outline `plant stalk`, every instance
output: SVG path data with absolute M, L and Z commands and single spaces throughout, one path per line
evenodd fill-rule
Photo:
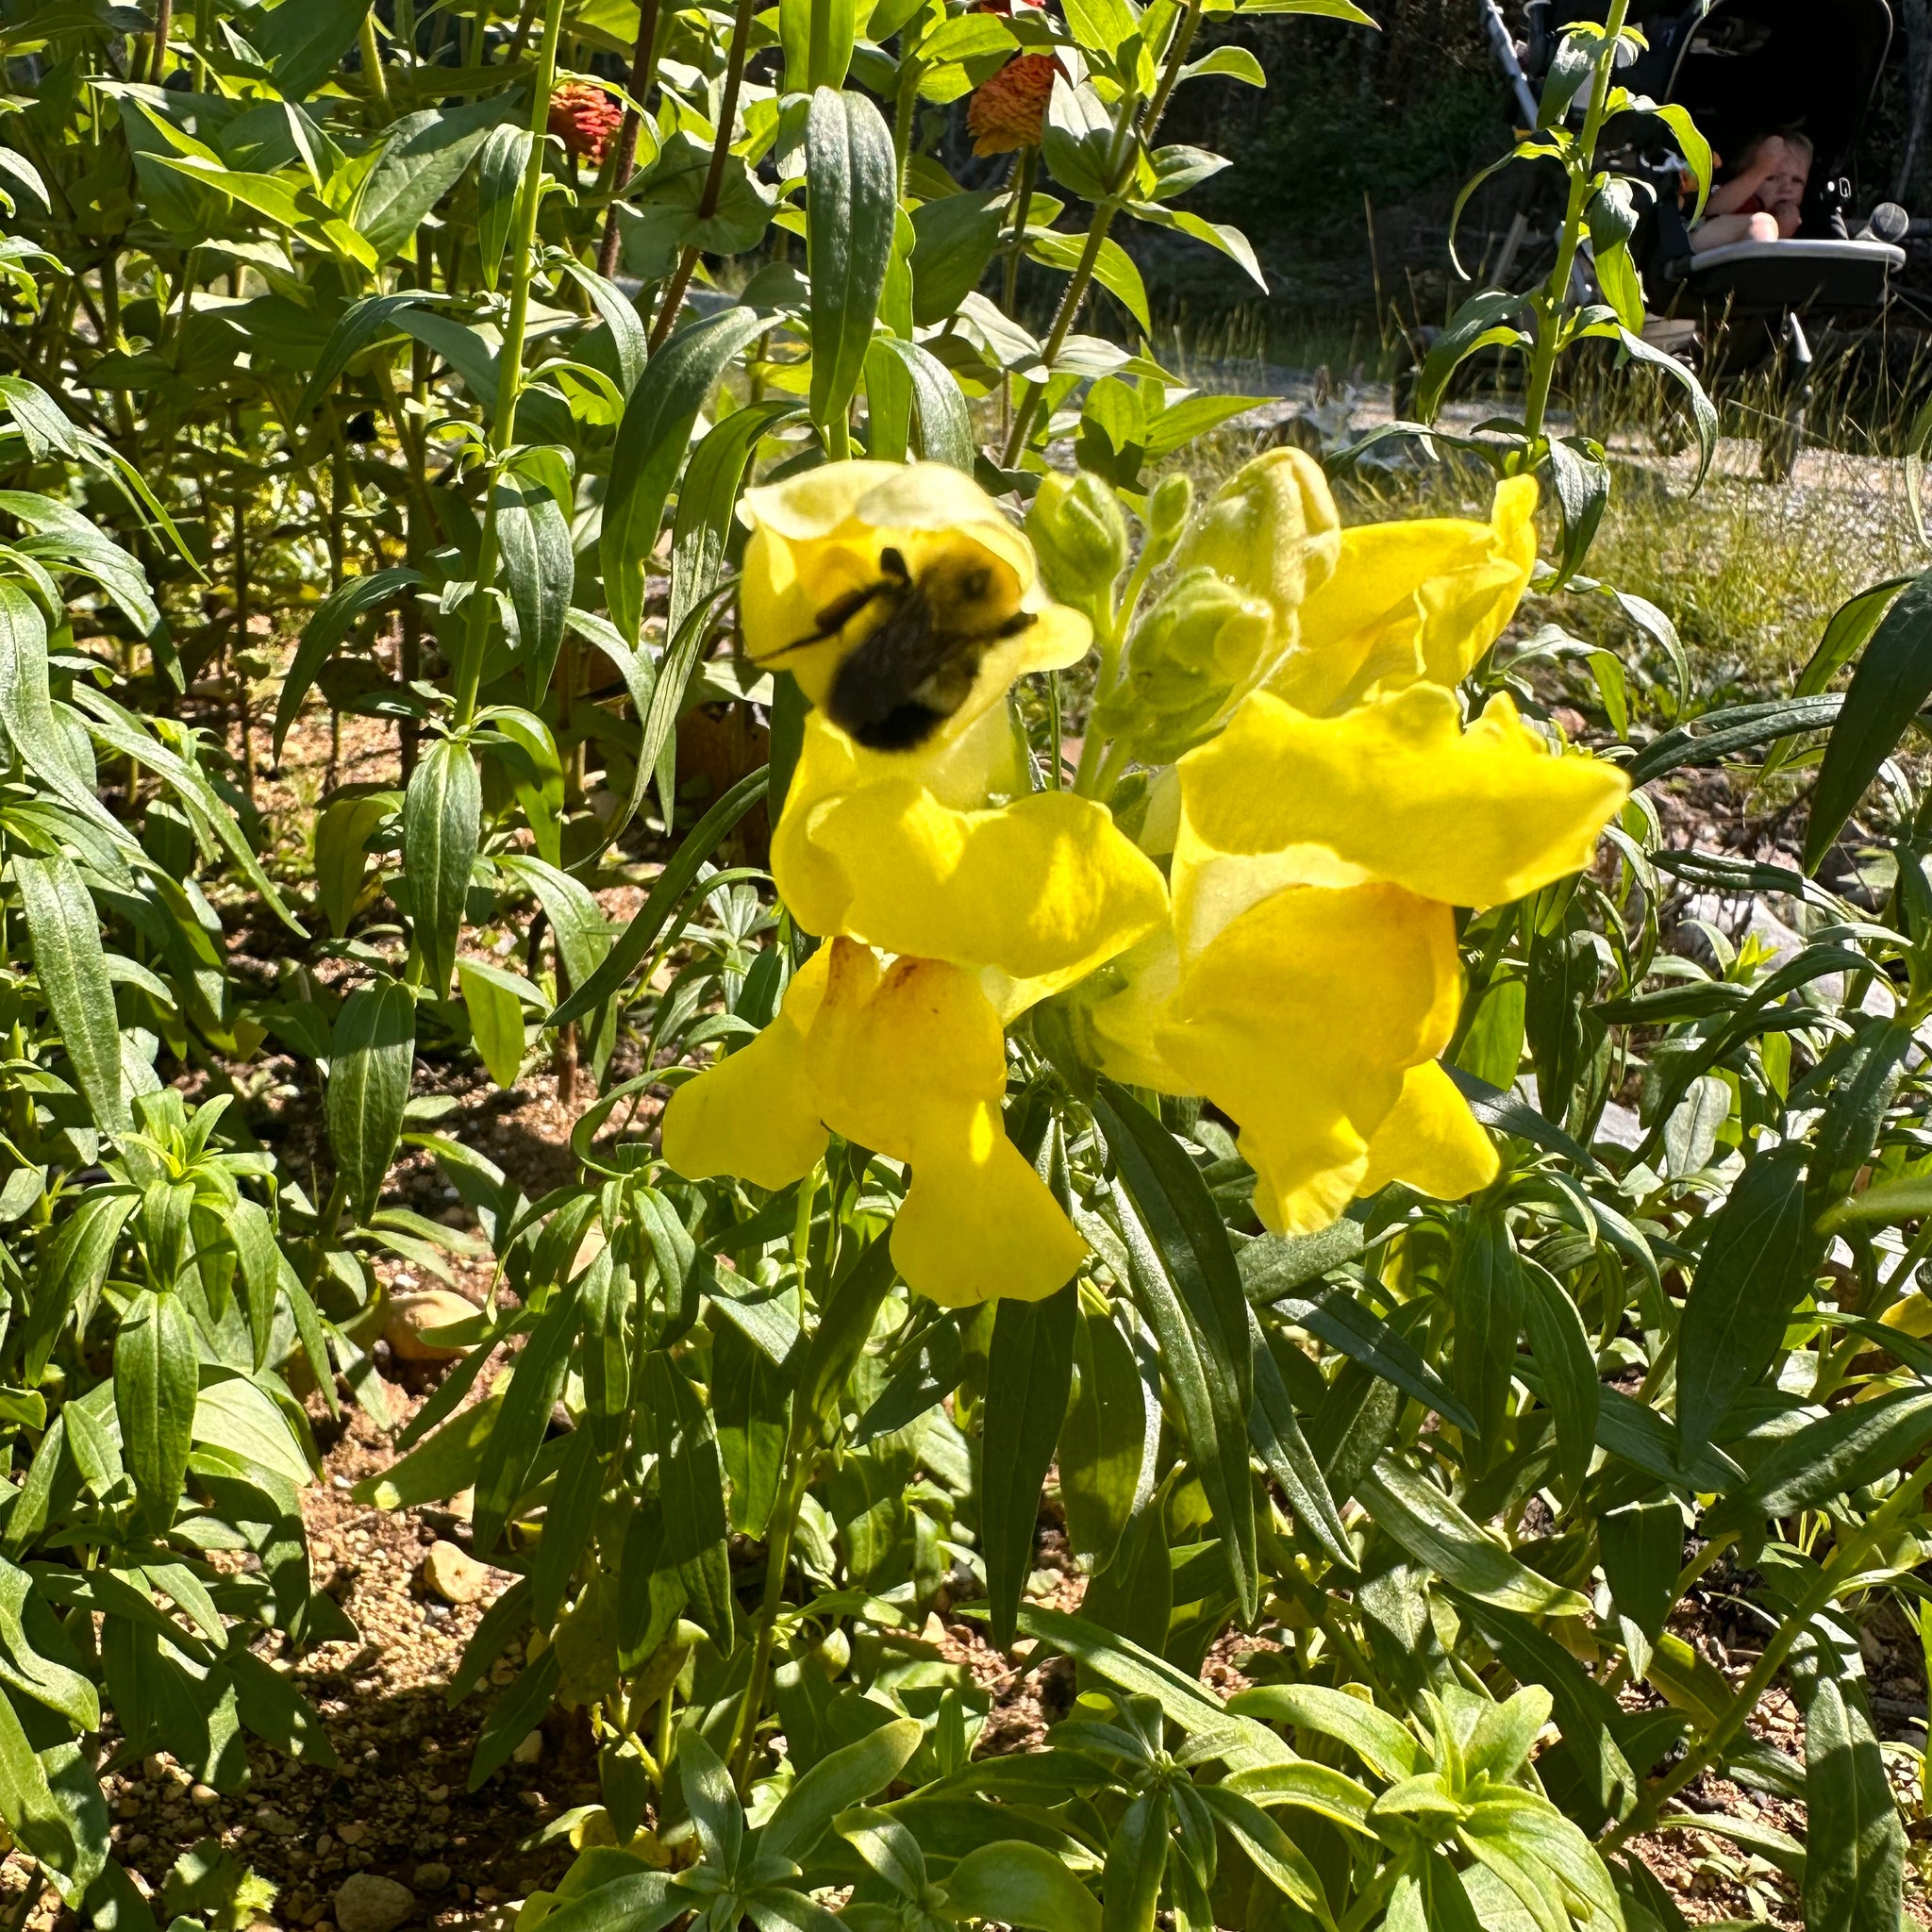
M 698 221 L 707 221 L 715 213 L 729 153 L 754 17 L 754 0 L 738 0 L 727 60 L 727 70 L 709 166 L 696 212 Z M 667 288 L 648 342 L 649 351 L 655 355 L 673 328 L 698 261 L 700 251 L 694 244 L 684 248 Z
M 641 0 L 639 26 L 627 89 L 635 105 L 625 107 L 619 132 L 611 185 L 612 202 L 607 211 L 598 258 L 598 273 L 608 280 L 615 275 L 620 242 L 617 204 L 627 189 L 633 175 L 641 125 L 640 112 L 652 83 L 660 0 Z
M 529 125 L 532 140 L 517 204 L 508 315 L 500 358 L 498 389 L 488 445 L 494 458 L 512 445 L 528 317 L 532 259 L 541 194 L 550 99 L 555 82 L 563 0 L 545 0 L 542 35 L 539 50 Z M 488 641 L 490 612 L 498 559 L 494 463 L 488 481 L 475 589 L 458 667 L 456 712 L 457 729 L 466 728 L 474 720 Z

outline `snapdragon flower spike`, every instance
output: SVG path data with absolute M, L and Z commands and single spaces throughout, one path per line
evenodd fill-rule
M 1091 643 L 1089 620 L 1047 596 L 1029 542 L 969 478 L 943 466 L 837 463 L 745 496 L 749 538 L 740 595 L 744 645 L 752 658 L 791 672 L 813 703 L 773 843 L 772 874 L 794 921 L 828 941 L 793 980 L 778 1017 L 757 1041 L 678 1090 L 665 1114 L 665 1159 L 692 1178 L 729 1172 L 766 1188 L 800 1179 L 836 1133 L 909 1165 L 910 1184 L 893 1229 L 893 1257 L 908 1284 L 950 1307 L 998 1296 L 1038 1299 L 1065 1284 L 1087 1250 L 1066 1216 L 1004 1133 L 1005 1024 L 1168 924 L 1162 875 L 1097 801 L 1029 789 L 1008 714 L 1008 691 L 1024 672 L 1076 663 Z M 841 672 L 912 596 L 967 578 L 977 585 L 987 637 L 945 695 L 958 701 L 909 748 L 870 749 L 839 723 Z
M 1372 526 L 1373 540 L 1346 532 L 1336 566 L 1299 599 L 1297 645 L 1216 737 L 1180 758 L 1169 788 L 1171 877 L 1173 923 L 1116 964 L 1121 987 L 1083 1008 L 1086 1035 L 1096 1061 L 1119 1079 L 1210 1099 L 1240 1124 L 1241 1150 L 1257 1171 L 1256 1209 L 1272 1229 L 1299 1234 L 1325 1226 L 1354 1199 L 1398 1178 L 1442 1199 L 1467 1194 L 1494 1177 L 1497 1157 L 1437 1059 L 1452 1039 L 1463 991 L 1453 908 L 1504 904 L 1583 868 L 1629 789 L 1621 772 L 1579 753 L 1558 756 L 1501 694 L 1466 728 L 1453 688 L 1507 624 L 1534 560 L 1534 483 L 1504 484 L 1492 525 L 1442 522 Z M 1251 591 L 1264 595 L 1269 560 L 1227 547 L 1223 557 Z M 1338 706 L 1324 716 L 1276 694 L 1286 686 Z

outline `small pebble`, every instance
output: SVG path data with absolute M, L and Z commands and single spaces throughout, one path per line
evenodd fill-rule
M 205 1784 L 195 1783 L 190 1788 L 190 1800 L 198 1807 L 208 1807 L 216 1804 L 220 1797 L 217 1791 Z
M 353 1846 L 360 1843 L 366 1834 L 367 1825 L 360 1822 L 351 1822 L 337 1827 L 337 1836 L 342 1842 Z
M 335 1921 L 341 1932 L 392 1932 L 415 1912 L 416 1901 L 413 1892 L 400 1882 L 367 1872 L 358 1872 L 346 1879 L 334 1894 Z
M 335 1850 L 337 1841 L 330 1833 L 324 1831 L 316 1840 L 315 1850 L 318 1857 L 326 1857 Z
M 423 1561 L 422 1574 L 425 1588 L 448 1604 L 468 1604 L 479 1601 L 489 1589 L 489 1568 L 448 1541 L 437 1541 L 430 1549 Z
M 539 1762 L 542 1757 L 543 1743 L 541 1731 L 533 1731 L 518 1743 L 511 1755 L 513 1762 L 525 1765 Z
M 430 1861 L 417 1865 L 414 1874 L 416 1886 L 424 1890 L 438 1890 L 448 1885 L 451 1877 L 451 1870 L 447 1864 L 440 1861 Z

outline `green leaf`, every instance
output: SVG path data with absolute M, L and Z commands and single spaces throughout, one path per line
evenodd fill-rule
M 1616 326 L 1615 334 L 1631 358 L 1654 368 L 1682 388 L 1690 407 L 1700 453 L 1699 466 L 1692 486 L 1693 491 L 1701 486 L 1715 453 L 1718 432 L 1718 413 L 1694 373 L 1679 358 L 1650 343 L 1621 322 Z
M 1598 1518 L 1600 1555 L 1616 1609 L 1655 1642 L 1675 1601 L 1677 1580 L 1683 1561 L 1684 1529 L 1681 1508 L 1673 1497 L 1628 1503 Z
M 894 1782 L 922 1741 L 923 1728 L 916 1719 L 901 1718 L 881 1725 L 855 1742 L 826 1754 L 794 1781 L 762 1828 L 758 1842 L 758 1853 L 804 1863 L 839 1814 L 867 1800 Z
M 383 262 L 408 249 L 423 221 L 461 177 L 492 130 L 516 108 L 515 96 L 508 92 L 463 104 L 427 109 L 404 116 L 391 126 L 356 207 L 355 225 Z
M 1153 1932 L 1170 1849 L 1169 1800 L 1163 1789 L 1142 1791 L 1129 1803 L 1108 1842 L 1103 1876 L 1103 1932 Z
M 553 1028 L 595 1008 L 617 992 L 654 947 L 689 891 L 725 836 L 765 793 L 767 774 L 763 768 L 738 781 L 679 842 L 675 855 L 658 874 L 644 904 L 588 980 L 577 985 L 543 1023 Z
M 777 397 L 733 411 L 702 440 L 692 454 L 679 491 L 675 521 L 667 636 L 675 640 L 688 619 L 716 588 L 721 578 L 741 487 L 760 440 L 803 413 L 795 402 Z
M 1255 1405 L 1250 1419 L 1250 1435 L 1255 1448 L 1300 1523 L 1338 1563 L 1353 1570 L 1356 1557 L 1320 1464 L 1305 1438 L 1282 1373 L 1255 1318 L 1250 1315 L 1256 1374 Z
M 1143 1471 L 1151 1457 L 1150 1434 L 1158 1433 L 1158 1415 L 1152 1418 L 1132 1345 L 1111 1315 L 1083 1309 L 1072 1339 L 1078 1381 L 1060 1433 L 1058 1457 L 1069 1544 L 1092 1574 L 1105 1570 L 1113 1558 L 1141 1491 Z
M 0 581 L 0 730 L 27 772 L 56 793 L 62 803 L 120 845 L 132 845 L 132 838 L 98 800 L 92 773 L 80 770 L 65 741 L 52 703 L 46 622 L 39 608 L 18 584 Z
M 42 1261 L 24 1336 L 24 1378 L 30 1388 L 38 1383 L 69 1314 L 79 1305 L 91 1306 L 107 1276 L 124 1227 L 137 1202 L 132 1190 L 105 1187 L 88 1190 L 58 1227 Z
M 909 258 L 913 281 L 913 320 L 922 326 L 935 326 L 948 320 L 978 284 L 1000 241 L 1003 224 L 1002 194 L 993 190 L 945 195 L 923 204 L 910 214 L 916 241 Z
M 555 497 L 540 485 L 499 483 L 494 491 L 497 533 L 512 608 L 517 619 L 518 649 L 530 704 L 540 704 L 548 688 L 563 636 L 575 581 L 575 562 L 569 525 Z
M 1526 297 L 1502 291 L 1483 291 L 1470 297 L 1457 309 L 1448 325 L 1429 346 L 1418 377 L 1414 411 L 1421 422 L 1429 423 L 1440 405 L 1446 386 L 1456 368 L 1500 325 L 1523 309 Z
M 330 1146 L 358 1221 L 366 1224 L 375 1212 L 402 1129 L 414 1061 L 416 1005 L 408 985 L 381 976 L 374 985 L 352 993 L 338 1014 L 333 1030 L 325 1111 Z
M 784 62 L 783 92 L 787 94 L 810 94 L 821 89 L 842 89 L 851 64 L 858 25 L 857 0 L 780 0 L 778 26 Z
M 541 1011 L 541 994 L 521 974 L 482 961 L 464 958 L 458 963 L 458 986 L 479 1056 L 494 1085 L 507 1091 L 514 1086 L 521 1072 L 525 1049 L 525 1007 Z
M 104 1855 L 83 1849 L 76 1840 L 71 1818 L 50 1785 L 46 1764 L 34 1751 L 9 1699 L 0 1695 L 0 1814 L 25 1849 L 32 1856 L 70 1907 L 77 1907 L 83 1890 L 106 1862 Z
M 912 398 L 917 417 L 920 456 L 971 474 L 976 453 L 967 401 L 953 372 L 924 345 L 893 336 L 875 336 L 869 353 L 873 358 L 890 356 L 902 364 L 910 379 Z
M 1705 1519 L 1712 1533 L 1752 1526 L 1763 1519 L 1791 1517 L 1864 1487 L 1885 1474 L 1902 1468 L 1932 1440 L 1932 1389 L 1915 1387 L 1894 1391 L 1869 1402 L 1848 1403 L 1780 1438 L 1741 1486 L 1736 1486 Z
M 724 1501 L 723 1469 L 712 1417 L 687 1376 L 663 1350 L 651 1355 L 645 1376 L 648 1403 L 658 1433 L 667 1558 L 676 1565 L 689 1595 L 690 1616 L 727 1653 L 733 1641 L 734 1607 L 728 1557 L 728 1522 Z
M 1317 1684 L 1268 1685 L 1241 1692 L 1228 1703 L 1230 1711 L 1267 1722 L 1287 1724 L 1319 1733 L 1347 1746 L 1379 1777 L 1391 1781 L 1414 1775 L 1422 1767 L 1421 1746 L 1405 1725 L 1368 1698 Z M 1272 1769 L 1254 1777 L 1274 1777 Z
M 371 0 L 285 0 L 282 5 L 265 10 L 249 29 L 253 45 L 267 60 L 278 91 L 286 100 L 298 103 L 321 84 L 354 42 Z
M 76 867 L 67 858 L 31 858 L 22 856 L 13 858 L 13 875 L 22 897 L 38 978 L 94 1123 L 107 1135 L 125 1134 L 130 1124 L 122 1067 L 120 1029 L 95 906 Z
M 1809 1285 L 1818 1249 L 1806 1234 L 1805 1145 L 1786 1144 L 1752 1162 L 1714 1218 L 1685 1304 L 1678 1333 L 1676 1426 L 1678 1466 L 1687 1468 L 1711 1439 L 1738 1395 L 1759 1380 L 1781 1346 L 1788 1318 Z
M 636 641 L 642 613 L 645 564 L 655 546 L 665 503 L 684 458 L 698 413 L 733 358 L 769 325 L 758 312 L 735 308 L 676 331 L 653 358 L 626 405 L 611 452 L 599 543 L 599 558 L 610 617 L 626 642 Z
M 1489 1208 L 1472 1208 L 1464 1222 L 1444 1288 L 1455 1314 L 1451 1384 L 1478 1422 L 1471 1473 L 1479 1475 L 1488 1468 L 1499 1447 L 1524 1314 L 1524 1286 L 1509 1231 L 1499 1210 Z
M 808 125 L 808 253 L 811 291 L 810 320 L 812 342 L 809 414 L 822 430 L 845 415 L 859 382 L 890 263 L 898 204 L 896 161 L 891 129 L 869 96 L 820 87 L 813 95 Z
M 350 1492 L 354 1501 L 387 1510 L 406 1508 L 451 1497 L 475 1483 L 486 1447 L 501 1415 L 506 1394 L 498 1391 L 457 1412 L 389 1467 L 360 1480 Z
M 437 1000 L 446 996 L 454 968 L 472 874 L 479 848 L 482 804 L 481 779 L 468 742 L 446 737 L 431 746 L 411 774 L 403 809 L 404 864 L 409 889 L 412 936 L 428 991 Z
M 503 255 L 512 226 L 516 199 L 527 166 L 533 137 L 526 125 L 504 124 L 492 128 L 482 146 L 478 166 L 476 236 L 485 286 L 493 292 L 497 289 Z
M 183 1490 L 196 1405 L 197 1352 L 193 1321 L 176 1293 L 143 1291 L 136 1300 L 118 1333 L 114 1354 L 114 1400 L 125 1464 L 144 1514 L 159 1531 L 171 1524 Z
M 1806 871 L 1816 872 L 1883 762 L 1898 746 L 1914 717 L 1932 694 L 1932 572 L 1905 588 L 1876 625 L 1861 656 L 1830 736 L 1813 791 L 1805 850 Z
M 1572 1497 L 1580 1495 L 1595 1448 L 1600 1397 L 1595 1354 L 1579 1310 L 1560 1281 L 1532 1261 L 1520 1267 L 1524 1291 L 1523 1309 L 1533 1355 L 1544 1376 L 1544 1400 L 1554 1414 L 1560 1473 Z
M 1244 1291 L 1255 1305 L 1262 1307 L 1280 1300 L 1352 1260 L 1362 1251 L 1363 1234 L 1360 1224 L 1345 1217 L 1319 1233 L 1303 1237 L 1264 1235 L 1243 1244 L 1236 1257 Z
M 989 1356 L 978 1499 L 993 1644 L 1003 1651 L 1012 1643 L 1018 1608 L 1031 1569 L 1041 1494 L 1067 1411 L 1074 1358 L 1074 1330 L 1078 1315 L 1078 1286 L 1073 1282 L 1039 1303 L 1007 1298 L 998 1302 Z
M 532 1618 L 540 1629 L 550 1629 L 561 1608 L 574 1574 L 589 1543 L 606 1474 L 593 1437 L 587 1427 L 573 1432 L 558 1464 L 544 1516 L 542 1534 L 530 1568 Z
M 361 892 L 369 863 L 366 841 L 401 803 L 400 793 L 381 792 L 371 795 L 337 796 L 325 808 L 315 824 L 314 848 L 317 898 L 333 932 L 340 938 L 346 932 Z
M 307 624 L 282 685 L 272 732 L 274 754 L 279 761 L 286 738 L 323 666 L 360 615 L 388 604 L 400 591 L 423 582 L 421 574 L 408 568 L 391 568 L 347 579 L 318 606 Z
M 481 1726 L 466 1789 L 475 1792 L 535 1728 L 551 1707 L 561 1676 L 558 1647 L 553 1643 L 524 1670 L 492 1705 Z
M 565 1381 L 571 1346 L 578 1330 L 581 1308 L 577 1295 L 570 1285 L 561 1285 L 553 1292 L 516 1361 L 500 1412 L 483 1445 L 475 1483 L 474 1546 L 479 1556 L 494 1551 L 509 1512 L 524 1492 Z
M 956 1862 L 944 1884 L 950 1908 L 967 1916 L 1038 1932 L 1101 1932 L 1102 1909 L 1083 1883 L 1057 1857 L 1041 1847 L 1019 1840 L 978 1846 Z
M 1152 326 L 1145 287 L 1138 267 L 1118 242 L 1108 238 L 1104 242 L 1091 265 L 1093 279 L 1118 299 L 1143 334 L 1151 334 Z M 1086 236 L 1042 231 L 1030 236 L 1026 252 L 1033 259 L 1071 275 L 1085 254 Z
M 1258 1591 L 1253 1487 L 1248 1465 L 1248 1426 L 1253 1399 L 1253 1368 L 1247 1307 L 1224 1227 L 1199 1171 L 1159 1122 L 1113 1083 L 1103 1083 L 1095 1112 L 1123 1177 L 1114 1198 L 1127 1249 L 1132 1292 L 1160 1346 L 1163 1369 L 1174 1392 L 1194 1472 L 1204 1486 L 1244 1617 L 1253 1617 Z
M 1840 1660 L 1838 1644 L 1821 1631 L 1822 1619 L 1807 1631 L 1807 1655 L 1794 1657 L 1790 1674 L 1806 1724 L 1806 1831 L 1803 1885 L 1804 1924 L 1814 1932 L 1854 1932 L 1902 1925 L 1905 1834 L 1879 1745 L 1866 1708 L 1862 1687 Z
M 1409 1556 L 1473 1597 L 1532 1617 L 1587 1615 L 1588 1600 L 1535 1573 L 1496 1543 L 1427 1477 L 1393 1455 L 1384 1455 L 1357 1485 L 1357 1495 L 1377 1523 Z
M 1792 695 L 1811 695 L 1824 691 L 1840 671 L 1862 650 L 1900 591 L 1918 580 L 1914 574 L 1890 577 L 1854 594 L 1834 612 L 1817 646 L 1792 688 Z

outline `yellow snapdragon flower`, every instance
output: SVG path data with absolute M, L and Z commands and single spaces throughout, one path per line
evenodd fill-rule
M 1469 673 L 1509 623 L 1536 564 L 1535 478 L 1520 475 L 1498 484 L 1489 524 L 1460 519 L 1408 519 L 1356 526 L 1342 531 L 1337 566 L 1310 587 L 1300 606 L 1299 634 L 1268 682 L 1268 690 L 1307 713 L 1329 714 L 1377 689 L 1388 691 L 1420 680 L 1452 687 Z
M 1248 698 L 1222 735 L 1179 761 L 1179 817 L 1173 856 L 1174 927 L 1124 960 L 1124 988 L 1088 1009 L 1097 1059 L 1117 1077 L 1170 1091 L 1205 1094 L 1241 1124 L 1241 1149 L 1257 1173 L 1257 1211 L 1277 1232 L 1308 1232 L 1329 1224 L 1353 1198 L 1400 1178 L 1437 1197 L 1460 1197 L 1494 1177 L 1496 1154 L 1436 1059 L 1452 1039 L 1463 990 L 1452 908 L 1502 904 L 1582 868 L 1629 789 L 1620 771 L 1581 755 L 1557 757 L 1502 694 L 1465 730 L 1454 691 L 1418 681 L 1328 718 L 1312 717 L 1265 691 Z
M 667 1162 L 691 1178 L 731 1174 L 774 1190 L 803 1178 L 824 1151 L 830 1131 L 908 1164 L 910 1180 L 891 1234 L 893 1262 L 906 1281 L 945 1307 L 963 1307 L 1000 1297 L 1039 1300 L 1070 1280 L 1087 1250 L 1046 1186 L 1005 1134 L 1002 1115 L 1007 1066 L 1002 1023 L 971 973 L 942 961 L 903 958 L 884 967 L 870 949 L 841 938 L 821 948 L 792 978 L 778 1016 L 756 1040 L 675 1091 L 663 1118 L 662 1146 Z
M 851 461 L 745 494 L 752 527 L 741 596 L 746 651 L 755 658 L 790 668 L 814 702 L 773 845 L 772 873 L 787 906 L 805 931 L 857 939 L 886 952 L 946 961 L 975 973 L 1003 1020 L 1074 983 L 1166 921 L 1166 891 L 1158 869 L 1095 800 L 1030 790 L 1005 701 L 1020 675 L 1078 662 L 1091 641 L 1088 619 L 1046 595 L 1028 542 L 970 478 L 944 465 Z M 914 749 L 870 750 L 834 720 L 838 671 L 893 608 L 889 596 L 855 608 L 830 638 L 797 647 L 881 575 L 881 556 L 894 552 L 916 589 L 937 572 L 987 571 L 992 614 L 1022 611 L 1032 621 L 984 650 L 964 700 Z
M 1073 984 L 1169 921 L 1162 874 L 1095 800 L 1031 790 L 1006 701 L 1021 674 L 1076 663 L 1091 643 L 1090 621 L 1047 595 L 1029 542 L 970 479 L 944 465 L 836 463 L 745 495 L 750 536 L 740 596 L 745 650 L 756 660 L 791 671 L 813 704 L 773 843 L 772 874 L 799 926 L 830 941 L 794 978 L 779 1016 L 761 1037 L 677 1091 L 665 1113 L 665 1159 L 691 1178 L 728 1173 L 774 1189 L 808 1174 L 832 1132 L 909 1164 L 912 1178 L 892 1236 L 894 1261 L 909 1285 L 950 1307 L 1001 1295 L 1035 1299 L 1063 1286 L 1087 1250 L 1050 1192 L 1003 1134 L 1004 1024 L 1040 999 Z M 938 599 L 972 585 L 967 619 L 985 635 L 921 696 L 936 718 L 910 746 L 872 749 L 840 723 L 841 669 L 914 596 L 934 601 L 939 623 L 957 615 Z

